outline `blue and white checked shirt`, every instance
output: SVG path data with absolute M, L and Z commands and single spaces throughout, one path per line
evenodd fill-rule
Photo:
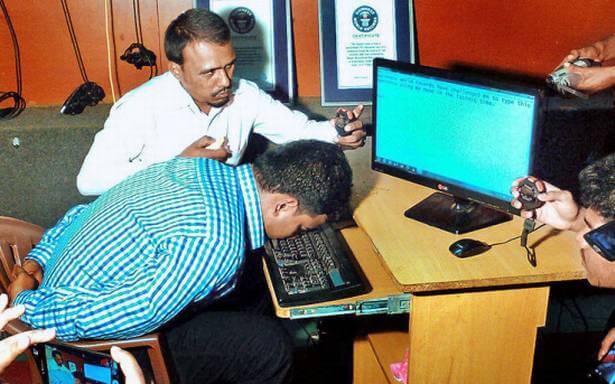
M 37 328 L 56 328 L 58 337 L 64 340 L 118 338 L 130 338 L 153 331 L 170 320 L 189 304 L 198 300 L 213 300 L 229 292 L 235 287 L 237 273 L 243 262 L 247 235 L 253 249 L 263 246 L 265 237 L 259 197 L 251 167 L 246 165 L 233 168 L 213 160 L 176 158 L 153 166 L 126 179 L 88 205 L 77 206 L 68 211 L 62 220 L 46 232 L 40 242 L 27 256 L 42 265 L 45 272 L 43 282 L 37 290 L 20 292 L 14 303 L 27 306 L 22 320 Z

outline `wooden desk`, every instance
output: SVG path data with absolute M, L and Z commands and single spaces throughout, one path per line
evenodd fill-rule
M 518 240 L 495 247 L 482 255 L 460 260 L 448 252 L 449 244 L 463 237 L 471 237 L 490 243 L 502 242 L 521 233 L 522 220 L 516 217 L 513 221 L 462 235 L 451 234 L 404 217 L 404 210 L 431 194 L 433 190 L 369 170 L 368 162 L 351 160 L 356 179 L 360 177 L 360 196 L 356 197 L 355 219 L 360 227 L 343 232 L 374 289 L 372 296 L 405 293 L 411 294 L 407 329 L 368 331 L 354 342 L 354 383 L 396 383 L 390 373 L 389 364 L 402 358 L 405 350 L 409 348 L 409 384 L 435 383 L 530 383 L 537 327 L 545 325 L 550 282 L 582 279 L 585 275 L 573 233 L 552 231 L 548 226 L 530 235 L 528 245 L 536 249 L 537 267 L 530 266 Z M 279 316 L 288 316 L 288 310 L 277 307 Z
M 583 279 L 584 272 L 573 234 L 568 232 L 557 232 L 545 227 L 531 235 L 528 244 L 536 249 L 537 267 L 531 267 L 518 241 L 497 246 L 482 255 L 466 259 L 455 258 L 448 252 L 448 246 L 459 238 L 470 237 L 491 243 L 504 241 L 519 234 L 522 227 L 522 220 L 517 217 L 512 221 L 463 235 L 454 235 L 403 217 L 404 210 L 431 194 L 432 190 L 385 175 L 368 171 L 367 176 L 373 178 L 373 188 L 355 209 L 355 219 L 371 240 L 378 255 L 402 291 L 412 293 L 407 344 L 399 346 L 397 356 L 403 356 L 404 347 L 409 347 L 409 383 L 530 383 L 537 328 L 545 323 L 549 289 L 546 284 L 553 281 Z M 368 343 L 374 355 L 379 360 L 383 375 L 382 382 L 389 378 L 388 360 L 383 358 L 389 341 L 400 338 L 399 332 L 388 335 L 379 332 L 357 341 L 356 350 L 363 352 L 355 356 L 355 383 L 373 382 L 373 367 L 367 372 L 361 372 L 366 365 L 356 360 L 369 358 Z M 370 377 L 369 381 L 363 381 L 362 377 Z

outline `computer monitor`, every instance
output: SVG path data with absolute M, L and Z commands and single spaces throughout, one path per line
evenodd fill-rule
M 406 211 L 406 216 L 454 233 L 463 233 L 511 219 L 510 213 L 518 213 L 511 205 L 510 185 L 514 179 L 531 174 L 540 116 L 538 89 L 517 84 L 429 67 L 376 58 L 374 62 L 373 113 L 374 131 L 372 153 L 372 169 L 443 191 L 434 194 Z

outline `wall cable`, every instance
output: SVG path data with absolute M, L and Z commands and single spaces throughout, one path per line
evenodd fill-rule
M 0 8 L 1 8 L 10 33 L 14 52 L 17 88 L 16 92 L 8 91 L 10 92 L 0 92 L 0 103 L 13 98 L 13 106 L 6 108 L 0 108 L 0 119 L 10 119 L 16 117 L 25 109 L 26 105 L 25 99 L 22 96 L 22 81 L 21 64 L 19 48 L 17 37 L 5 4 L 4 0 L 0 0 Z
M 163 49 L 161 43 L 161 35 L 160 20 L 159 1 L 155 0 L 156 10 L 157 30 L 159 52 L 159 56 L 162 57 L 163 53 Z M 156 75 L 157 73 L 157 67 L 156 69 Z M 162 62 L 161 59 L 160 62 Z
M 81 75 L 84 82 L 89 82 L 83 61 L 74 29 L 68 6 L 65 0 L 60 0 L 69 32 L 74 51 L 78 64 Z
M 139 0 L 134 0 L 132 1 L 133 5 L 133 17 L 135 29 L 136 38 L 138 43 L 143 44 L 142 32 L 140 16 L 140 5 Z
M 111 0 L 105 0 L 104 6 L 105 14 L 105 30 L 107 53 L 107 58 L 108 74 L 111 91 L 113 103 L 117 101 L 115 90 L 115 80 L 113 76 L 112 54 L 111 50 L 110 31 L 109 24 L 113 22 L 113 21 L 110 15 Z

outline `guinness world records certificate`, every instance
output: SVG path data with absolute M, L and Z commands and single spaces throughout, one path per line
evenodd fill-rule
M 321 96 L 323 105 L 329 105 L 371 102 L 372 76 L 372 60 L 377 57 L 414 62 L 413 14 L 411 0 L 319 0 L 321 55 Z
M 237 77 L 253 81 L 262 89 L 268 92 L 281 101 L 290 102 L 294 96 L 293 82 L 292 41 L 290 37 L 290 11 L 289 0 L 198 0 L 197 6 L 209 9 L 222 17 L 230 28 L 232 41 L 237 57 L 235 73 Z

